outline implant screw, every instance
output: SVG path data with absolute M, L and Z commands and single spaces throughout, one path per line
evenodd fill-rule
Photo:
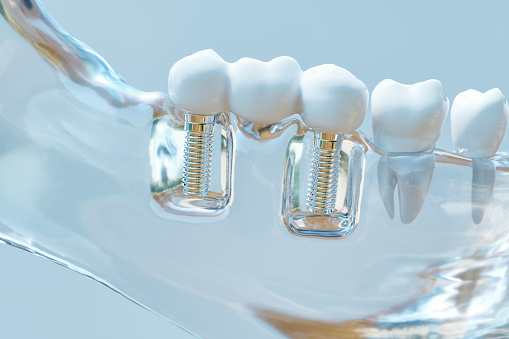
M 334 209 L 336 201 L 336 197 L 340 165 L 340 152 L 343 139 L 343 134 L 326 133 L 314 132 L 314 140 L 313 155 L 311 163 L 307 201 L 307 207 L 312 213 L 323 214 L 330 214 Z
M 211 172 L 213 145 L 214 116 L 203 116 L 192 114 L 185 114 L 185 125 L 186 137 L 184 149 L 183 179 L 183 191 L 186 196 L 191 197 L 204 197 L 209 194 L 211 182 Z

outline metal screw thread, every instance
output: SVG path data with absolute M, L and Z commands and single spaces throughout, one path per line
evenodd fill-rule
M 313 158 L 312 156 L 308 189 L 307 206 L 311 212 L 319 214 L 330 214 L 334 209 L 336 201 L 336 195 L 337 191 L 340 166 L 340 152 L 343 136 L 336 134 L 315 132 L 314 139 Z
M 213 138 L 214 116 L 202 116 L 190 114 L 185 114 L 185 125 L 186 137 L 184 149 L 183 179 L 183 191 L 186 196 L 193 197 L 203 197 L 208 195 L 210 190 L 211 180 L 212 155 L 213 151 Z

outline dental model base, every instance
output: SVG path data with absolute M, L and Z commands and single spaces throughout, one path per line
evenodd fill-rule
M 233 80 L 233 68 L 209 52 L 196 79 L 202 79 L 179 94 L 173 90 L 195 76 L 174 76 L 169 94 L 139 91 L 123 81 L 103 58 L 56 25 L 36 0 L 0 0 L 0 239 L 3 243 L 35 253 L 91 278 L 201 338 L 247 339 L 272 338 L 505 338 L 509 332 L 509 227 L 508 223 L 509 171 L 508 140 L 501 144 L 507 120 L 506 100 L 495 90 L 463 104 L 458 96 L 450 115 L 456 152 L 434 148 L 449 104 L 438 80 L 408 86 L 385 80 L 372 93 L 373 141 L 361 132 L 335 128 L 334 115 L 325 117 L 321 112 L 344 112 L 346 101 L 332 102 L 341 92 L 333 80 L 348 82 L 345 91 L 358 82 L 331 66 L 328 84 L 318 80 L 313 84 L 301 73 L 287 92 L 258 67 L 254 77 L 235 75 L 234 88 L 222 88 L 225 73 Z M 193 196 L 183 188 L 185 142 L 194 127 L 185 127 L 186 116 L 214 117 L 210 188 L 207 197 Z M 336 143 L 333 160 L 339 162 L 335 207 L 331 212 L 308 208 L 315 140 L 332 139 L 323 133 L 334 134 Z M 246 88 L 245 97 L 270 98 L 269 84 L 294 101 L 277 108 L 282 116 L 248 116 L 248 104 L 232 107 L 232 96 Z M 259 139 L 238 127 L 239 120 L 257 119 L 257 126 L 277 126 L 278 132 Z M 262 104 L 256 114 L 273 113 L 268 101 Z M 204 217 L 207 201 L 217 205 L 210 217 Z M 309 89 L 316 89 L 318 111 L 313 108 Z M 298 68 L 286 57 L 289 76 Z M 355 86 L 359 101 L 364 104 L 365 93 Z M 235 167 L 235 196 L 231 194 Z M 192 100 L 180 100 L 187 92 Z

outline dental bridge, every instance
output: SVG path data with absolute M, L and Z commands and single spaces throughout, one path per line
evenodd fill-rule
M 41 255 L 102 283 L 144 307 L 204 338 L 386 338 L 414 336 L 472 337 L 508 333 L 508 240 L 509 157 L 498 150 L 507 129 L 508 109 L 504 96 L 497 88 L 483 93 L 471 90 L 458 94 L 451 105 L 450 115 L 455 153 L 435 147 L 450 104 L 438 79 L 407 85 L 384 79 L 371 93 L 372 141 L 358 130 L 368 109 L 369 93 L 362 81 L 338 65 L 321 65 L 302 71 L 294 58 L 282 57 L 266 62 L 246 58 L 229 64 L 209 49 L 179 60 L 170 71 L 168 94 L 138 91 L 125 82 L 102 57 L 58 27 L 36 1 L 0 0 L 0 171 L 0 239 L 6 243 Z

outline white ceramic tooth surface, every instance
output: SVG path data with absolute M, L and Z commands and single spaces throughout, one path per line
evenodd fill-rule
M 299 83 L 301 69 L 297 61 L 291 57 L 283 56 L 267 62 L 249 58 L 242 58 L 229 66 L 230 90 L 229 94 L 231 111 L 237 115 L 252 122 L 265 125 L 277 122 L 298 112 L 300 92 Z
M 453 143 L 457 152 L 464 156 L 474 158 L 489 158 L 495 154 L 504 138 L 508 122 L 508 105 L 504 96 L 498 88 L 494 88 L 484 93 L 471 89 L 457 95 L 453 103 L 451 110 L 451 122 Z
M 169 74 L 168 83 L 169 96 L 171 101 L 176 107 L 189 111 L 196 114 L 207 115 L 228 111 L 228 75 L 227 71 L 228 65 L 217 53 L 210 49 L 201 51 L 186 57 L 176 62 L 171 69 Z
M 347 70 L 332 64 L 326 64 L 311 68 L 303 72 L 301 80 L 302 110 L 301 114 L 304 121 L 308 126 L 317 131 L 341 134 L 348 133 L 358 128 L 364 119 L 369 98 L 369 93 L 364 83 Z
M 374 142 L 383 152 L 418 152 L 432 149 L 440 135 L 442 126 L 448 112 L 449 102 L 444 92 L 440 81 L 433 79 L 411 85 L 401 84 L 387 78 L 377 85 L 372 94 L 371 105 L 372 110 Z

